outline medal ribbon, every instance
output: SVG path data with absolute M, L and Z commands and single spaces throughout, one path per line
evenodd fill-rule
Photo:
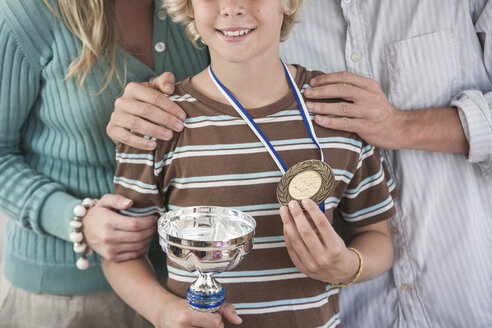
M 230 104 L 249 126 L 252 131 L 253 131 L 263 144 L 282 173 L 283 175 L 288 170 L 281 158 L 276 151 L 273 146 L 265 136 L 249 114 L 239 102 L 225 86 L 218 79 L 213 72 L 211 65 L 209 65 L 208 70 L 210 77 L 224 97 L 227 99 Z M 312 140 L 320 151 L 321 157 L 321 161 L 325 161 L 324 155 L 316 135 L 311 121 L 309 117 L 309 113 L 302 96 L 292 76 L 283 61 L 281 60 L 288 82 L 291 87 L 304 123 Z M 324 212 L 324 202 L 321 205 Z

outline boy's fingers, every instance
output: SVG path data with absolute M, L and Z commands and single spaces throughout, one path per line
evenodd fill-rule
M 227 320 L 231 323 L 237 325 L 241 324 L 242 323 L 242 319 L 238 316 L 234 307 L 232 304 L 226 302 L 219 308 L 218 312 Z
M 315 202 L 310 199 L 303 199 L 302 203 L 307 212 L 311 218 L 311 220 L 319 232 L 320 237 L 321 235 L 321 240 L 324 245 L 328 245 L 330 241 L 334 238 L 338 237 L 338 235 L 333 228 L 329 221 L 326 217 L 321 211 Z
M 283 219 L 289 217 L 292 219 L 284 221 L 284 234 L 285 238 L 289 240 L 293 250 L 298 254 L 299 258 L 302 258 L 306 263 L 311 257 L 310 252 L 305 243 L 303 238 L 298 230 L 295 221 L 299 218 L 296 215 L 296 210 L 291 208 L 290 209 L 291 204 L 289 202 L 290 217 L 285 215 Z M 286 210 L 281 208 L 282 212 Z M 299 209 L 302 216 L 302 210 Z
M 293 200 L 289 202 L 289 208 L 292 215 L 294 219 L 295 224 L 300 237 L 307 248 L 311 253 L 315 254 L 319 254 L 323 252 L 323 246 L 315 231 L 306 217 L 300 206 L 297 201 Z M 312 212 L 316 215 L 317 213 Z

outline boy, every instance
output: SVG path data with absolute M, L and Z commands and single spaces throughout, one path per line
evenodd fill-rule
M 316 74 L 298 66 L 284 66 L 278 57 L 279 42 L 287 37 L 295 22 L 302 0 L 216 0 L 175 0 L 164 2 L 169 12 L 176 20 L 186 24 L 189 37 L 196 42 L 199 38 L 210 48 L 211 68 L 177 84 L 174 100 L 179 101 L 188 116 L 184 131 L 168 142 L 159 142 L 155 151 L 147 152 L 119 144 L 117 158 L 119 163 L 115 179 L 115 191 L 134 199 L 134 206 L 128 211 L 135 216 L 157 213 L 187 206 L 208 205 L 231 207 L 247 212 L 255 217 L 257 224 L 254 248 L 236 269 L 218 277 L 227 292 L 226 299 L 235 305 L 225 304 L 218 313 L 202 313 L 191 310 L 184 299 L 191 277 L 187 272 L 168 263 L 169 276 L 166 288 L 160 286 L 144 258 L 122 263 L 103 262 L 104 270 L 115 291 L 128 303 L 157 326 L 182 327 L 222 327 L 224 318 L 235 325 L 241 322 L 235 311 L 241 315 L 243 327 L 334 327 L 339 325 L 338 300 L 338 286 L 372 278 L 388 270 L 393 261 L 393 249 L 386 220 L 394 214 L 394 208 L 378 153 L 354 134 L 324 129 L 314 129 L 301 115 L 305 110 L 298 88 L 302 88 Z M 275 190 L 283 171 L 301 161 L 322 158 L 335 172 L 335 187 L 324 204 L 325 214 L 311 200 L 303 200 L 307 215 L 295 201 L 279 210 Z M 338 209 L 347 222 L 348 248 L 328 223 L 332 218 L 334 207 Z M 272 146 L 257 137 L 259 129 Z

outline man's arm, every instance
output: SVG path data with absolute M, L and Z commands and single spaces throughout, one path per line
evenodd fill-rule
M 351 101 L 351 103 L 344 102 L 332 103 L 307 103 L 309 110 L 315 113 L 335 115 L 338 117 L 316 115 L 315 122 L 322 126 L 334 129 L 354 132 L 369 143 L 381 148 L 392 149 L 399 149 L 403 148 L 447 152 L 468 152 L 468 143 L 456 108 L 433 108 L 414 111 L 402 111 L 395 108 L 389 101 L 377 82 L 371 79 L 347 72 L 339 72 L 315 77 L 310 84 L 318 88 L 305 89 L 305 95 L 309 98 L 317 99 L 330 98 L 340 98 Z

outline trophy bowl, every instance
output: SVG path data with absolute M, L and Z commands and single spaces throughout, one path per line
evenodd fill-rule
M 187 290 L 187 301 L 193 309 L 205 312 L 216 312 L 225 299 L 225 289 L 214 279 L 213 275 L 235 268 L 253 247 L 253 239 L 256 223 L 253 217 L 240 211 L 229 208 L 210 206 L 197 206 L 195 207 L 188 207 L 168 212 L 159 218 L 158 225 L 159 242 L 162 248 L 172 262 L 186 270 L 192 272 L 198 271 L 198 277 Z

